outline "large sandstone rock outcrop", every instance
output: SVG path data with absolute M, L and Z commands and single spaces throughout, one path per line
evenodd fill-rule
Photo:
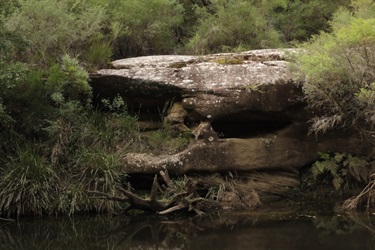
M 289 187 L 299 186 L 299 169 L 317 159 L 317 151 L 341 147 L 330 140 L 318 142 L 314 136 L 308 136 L 306 123 L 310 117 L 302 100 L 301 84 L 290 73 L 285 57 L 286 53 L 293 53 L 293 50 L 258 50 L 232 54 L 219 54 L 203 56 L 152 56 L 124 59 L 113 62 L 113 69 L 102 69 L 90 78 L 96 97 L 113 97 L 118 93 L 126 99 L 130 108 L 140 115 L 141 122 L 156 121 L 160 110 L 166 102 L 171 100 L 175 103 L 165 120 L 182 131 L 192 130 L 196 138 L 188 148 L 181 152 L 172 155 L 128 154 L 123 159 L 125 171 L 129 173 L 154 173 L 166 168 L 171 172 L 181 174 L 193 171 L 215 172 L 222 171 L 234 171 L 241 173 L 249 187 L 265 193 L 281 194 Z M 353 138 L 351 143 L 345 143 L 344 149 L 361 150 Z

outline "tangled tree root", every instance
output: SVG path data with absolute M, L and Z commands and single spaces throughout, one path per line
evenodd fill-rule
M 212 188 L 212 184 L 219 184 L 218 178 L 212 183 L 212 178 L 207 179 L 210 183 L 206 183 L 204 179 L 195 179 L 185 177 L 182 181 L 175 181 L 171 179 L 167 171 L 160 171 L 159 174 L 163 181 L 162 185 L 158 180 L 158 175 L 154 176 L 152 187 L 148 198 L 144 198 L 133 192 L 129 184 L 126 190 L 124 187 L 117 187 L 118 192 L 122 195 L 113 195 L 94 190 L 89 190 L 88 193 L 92 195 L 92 198 L 105 199 L 120 202 L 126 202 L 130 205 L 125 212 L 134 209 L 149 211 L 154 211 L 162 215 L 169 214 L 174 212 L 183 210 L 188 211 L 192 211 L 201 216 L 208 211 L 228 210 L 234 208 L 249 208 L 254 207 L 260 204 L 259 198 L 256 192 L 252 190 L 245 195 L 240 195 L 241 192 L 237 192 L 233 183 L 229 184 L 229 189 L 222 188 L 225 184 L 222 179 L 220 185 L 217 185 L 217 191 L 215 196 L 208 196 L 207 186 Z M 204 197 L 199 194 L 205 194 Z
M 350 198 L 343 202 L 343 203 L 340 208 L 344 211 L 347 212 L 352 212 L 359 209 L 360 207 L 364 205 L 368 211 L 375 203 L 375 174 L 374 172 L 371 176 L 371 180 L 361 192 L 356 196 Z

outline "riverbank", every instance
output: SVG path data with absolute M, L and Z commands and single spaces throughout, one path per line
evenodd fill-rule
M 150 214 L 146 214 L 134 216 L 104 216 L 104 215 L 65 217 L 21 218 L 17 223 L 6 223 L 0 222 L 0 249 L 64 249 L 68 248 L 85 249 L 200 249 L 302 249 L 368 249 L 375 244 L 374 229 L 375 219 L 374 215 L 361 213 L 352 215 L 338 214 L 333 214 L 332 209 L 325 206 L 311 206 L 311 204 L 285 205 L 275 203 L 264 209 L 249 211 L 241 211 L 222 214 L 212 214 L 208 216 L 186 217 L 179 213 L 172 216 L 157 216 Z

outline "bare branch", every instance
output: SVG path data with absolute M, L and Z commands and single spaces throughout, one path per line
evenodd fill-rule
M 129 198 L 129 202 L 132 207 L 144 210 L 159 211 L 161 211 L 167 208 L 165 203 L 159 202 L 155 200 L 151 201 L 152 200 L 147 200 L 129 191 L 128 191 L 121 187 L 117 187 L 117 189 Z
M 183 209 L 188 207 L 188 205 L 180 203 L 180 204 L 177 205 L 162 211 L 161 211 L 157 213 L 163 215 L 167 214 Z
M 156 201 L 157 192 L 158 190 L 158 186 L 157 175 L 155 175 L 154 178 L 153 183 L 150 194 L 150 200 L 151 202 Z
M 161 170 L 159 173 L 165 182 L 168 187 L 170 186 L 171 182 L 171 180 L 167 170 L 163 171 Z

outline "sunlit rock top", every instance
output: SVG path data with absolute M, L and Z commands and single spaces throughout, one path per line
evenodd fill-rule
M 290 80 L 290 76 L 285 59 L 285 54 L 295 51 L 290 49 L 286 50 L 270 49 L 265 50 L 256 50 L 237 53 L 228 53 L 200 56 L 170 55 L 150 56 L 123 59 L 112 62 L 114 69 L 102 69 L 97 72 L 101 76 L 113 75 L 135 79 L 139 79 L 173 85 L 174 86 L 185 89 L 214 90 L 219 90 L 243 87 L 251 88 L 251 86 L 263 84 L 282 83 Z

